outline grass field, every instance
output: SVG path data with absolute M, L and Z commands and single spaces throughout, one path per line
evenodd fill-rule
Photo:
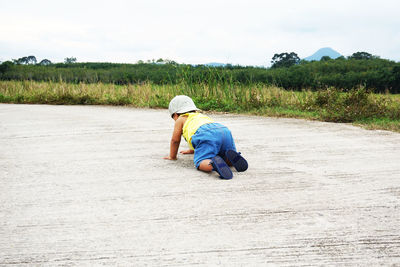
M 170 100 L 176 95 L 184 94 L 193 98 L 197 106 L 203 110 L 251 114 L 266 116 L 271 116 L 301 118 L 324 121 L 352 123 L 370 129 L 382 129 L 400 132 L 400 96 L 387 94 L 372 94 L 361 88 L 347 92 L 345 92 L 332 88 L 315 92 L 305 90 L 300 92 L 288 91 L 275 87 L 256 84 L 246 86 L 238 84 L 188 84 L 184 82 L 177 85 L 156 85 L 149 83 L 121 86 L 110 84 L 97 83 L 93 84 L 75 84 L 60 82 L 6 81 L 0 81 L 0 102 L 5 103 L 58 104 L 72 105 L 77 104 L 100 105 L 125 105 L 137 107 L 158 108 L 167 108 Z

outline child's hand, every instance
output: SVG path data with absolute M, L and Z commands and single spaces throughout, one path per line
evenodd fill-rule
M 164 157 L 163 159 L 170 160 L 177 160 L 177 158 L 173 158 L 169 156 L 168 157 Z
M 181 154 L 193 154 L 194 152 L 194 151 L 190 149 L 188 150 L 180 151 Z

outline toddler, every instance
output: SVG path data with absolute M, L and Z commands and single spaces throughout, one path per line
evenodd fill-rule
M 184 95 L 180 95 L 173 98 L 169 105 L 169 112 L 171 116 L 175 121 L 175 124 L 170 144 L 170 151 L 169 156 L 163 159 L 176 160 L 182 135 L 189 145 L 190 149 L 179 153 L 184 154 L 194 154 L 194 163 L 197 169 L 206 172 L 217 171 L 221 179 L 231 179 L 233 176 L 231 169 L 228 167 L 233 165 L 238 172 L 242 172 L 248 169 L 248 163 L 236 150 L 235 144 L 229 129 L 223 125 L 216 123 L 209 117 L 199 112 L 193 101 L 190 97 Z

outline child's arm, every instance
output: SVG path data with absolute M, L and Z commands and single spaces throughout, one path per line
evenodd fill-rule
M 181 154 L 194 154 L 194 150 L 190 149 L 188 150 L 180 151 Z
M 164 158 L 164 159 L 175 160 L 177 159 L 177 155 L 179 147 L 181 140 L 182 130 L 184 122 L 185 121 L 181 119 L 177 119 L 175 123 L 174 129 L 171 140 L 170 145 L 170 152 L 169 156 Z

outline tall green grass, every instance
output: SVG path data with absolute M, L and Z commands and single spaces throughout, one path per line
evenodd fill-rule
M 192 97 L 199 108 L 204 110 L 276 116 L 303 118 L 334 122 L 348 122 L 376 129 L 386 129 L 400 132 L 400 96 L 394 95 L 379 95 L 371 93 L 362 88 L 345 92 L 332 88 L 315 92 L 309 91 L 288 91 L 275 87 L 258 84 L 246 85 L 229 82 L 210 84 L 184 80 L 178 85 L 157 85 L 149 83 L 137 84 L 131 84 L 123 86 L 99 83 L 93 84 L 73 84 L 62 82 L 5 81 L 0 81 L 0 102 L 8 103 L 61 104 L 120 105 L 127 105 L 137 107 L 160 108 L 167 108 L 170 100 L 176 95 L 183 94 Z

